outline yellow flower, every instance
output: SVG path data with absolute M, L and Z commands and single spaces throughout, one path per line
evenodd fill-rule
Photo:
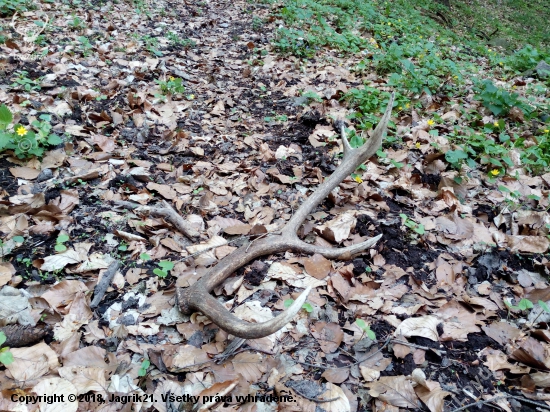
M 405 105 L 406 108 L 409 108 L 410 106 L 409 102 L 408 104 L 407 102 Z
M 356 175 L 353 179 L 358 183 L 359 183 L 359 184 L 363 182 L 363 181 L 360 176 Z
M 176 79 L 172 76 L 170 76 L 169 79 L 171 81 L 175 80 Z
M 488 49 L 489 52 L 493 51 L 491 50 L 493 49 Z
M 193 100 L 195 97 L 195 95 L 193 94 L 189 95 L 188 98 L 189 100 Z
M 499 175 L 500 171 L 497 169 L 492 169 L 490 173 L 494 176 L 495 176 Z
M 430 127 L 431 126 L 435 124 L 435 121 L 431 119 L 430 120 L 429 119 L 427 123 Z
M 492 124 L 496 127 L 499 127 L 499 125 L 498 121 L 496 121 Z
M 417 142 L 415 145 L 416 148 L 419 149 L 420 149 L 421 145 L 420 142 Z
M 499 65 L 502 66 L 504 64 L 501 62 L 499 62 Z
M 544 132 L 545 133 L 550 133 L 550 130 L 549 129 L 545 129 Z
M 391 22 L 388 22 L 388 26 L 391 26 Z
M 404 109 L 400 106 L 398 108 L 398 110 L 402 111 L 400 110 Z
M 25 136 L 27 134 L 27 130 L 22 126 L 21 125 L 18 129 L 17 127 L 16 133 L 20 136 Z

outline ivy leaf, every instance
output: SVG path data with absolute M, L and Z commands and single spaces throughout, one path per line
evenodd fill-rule
M 284 306 L 285 308 L 289 308 L 294 302 L 294 300 L 292 299 L 288 299 L 284 301 Z
M 146 261 L 150 260 L 151 258 L 151 256 L 149 254 L 145 253 L 141 253 L 140 256 L 139 256 L 141 260 Z
M 4 332 L 2 331 L 0 331 L 0 346 L 6 342 L 7 338 Z

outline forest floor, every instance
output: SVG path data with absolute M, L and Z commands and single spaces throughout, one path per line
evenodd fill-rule
M 374 248 L 348 262 L 288 253 L 263 257 L 241 269 L 212 292 L 242 319 L 254 322 L 267 321 L 308 285 L 314 287 L 303 309 L 292 323 L 272 336 L 247 342 L 230 357 L 220 356 L 233 338 L 199 313 L 184 317 L 174 306 L 175 287 L 188 287 L 205 274 L 208 268 L 243 244 L 253 227 L 275 233 L 339 162 L 343 146 L 333 121 L 346 118 L 353 145 L 362 144 L 383 110 L 396 81 L 385 67 L 403 59 L 376 60 L 376 52 L 348 52 L 291 28 L 304 20 L 289 20 L 292 13 L 308 8 L 221 0 L 208 2 L 143 2 L 42 3 L 39 8 L 1 19 L 7 34 L 1 48 L 0 100 L 14 116 L 4 127 L 17 135 L 17 147 L 0 153 L 0 340 L 6 335 L 0 353 L 0 410 L 34 411 L 197 410 L 231 411 L 423 411 L 494 410 L 550 410 L 550 355 L 549 214 L 550 201 L 548 88 L 541 73 L 505 74 L 506 56 L 468 51 L 471 64 L 503 70 L 495 84 L 519 95 L 472 83 L 463 72 L 437 79 L 437 93 L 413 85 L 419 71 L 398 81 L 411 87 L 407 93 L 399 89 L 388 135 L 381 151 L 342 183 L 314 212 L 300 231 L 304 239 L 320 246 L 348 246 L 382 233 Z M 201 235 L 193 242 L 169 222 L 146 211 L 167 204 Z M 95 286 L 115 260 L 122 263 L 98 307 L 91 307 Z M 65 394 L 63 402 L 20 403 L 20 395 Z M 388 49 L 372 32 L 359 34 L 374 48 Z M 447 92 L 443 87 L 456 81 L 458 93 Z M 225 396 L 208 405 L 205 396 Z M 265 397 L 246 401 L 247 394 Z M 274 401 L 268 395 L 292 399 Z

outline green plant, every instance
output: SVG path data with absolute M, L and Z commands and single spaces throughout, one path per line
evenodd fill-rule
M 156 82 L 159 86 L 163 95 L 174 95 L 180 93 L 184 93 L 185 89 L 182 83 L 182 79 L 180 78 L 169 77 L 169 79 L 164 81 L 158 80 Z
M 9 351 L 9 347 L 5 347 L 0 349 L 0 364 L 7 365 L 11 364 L 14 360 L 13 354 Z M 0 346 L 1 346 L 6 342 L 7 338 L 4 332 L 0 330 Z
M 22 158 L 34 155 L 41 157 L 48 146 L 56 145 L 62 142 L 61 138 L 54 134 L 50 134 L 51 126 L 49 122 L 52 119 L 50 115 L 43 114 L 39 117 L 42 121 L 35 120 L 30 125 L 36 129 L 36 132 L 21 125 L 14 125 L 10 132 L 9 126 L 13 120 L 13 116 L 7 105 L 0 105 L 0 153 L 6 150 L 13 150 L 17 157 Z
M 306 302 L 302 305 L 302 309 L 303 309 L 308 313 L 312 313 L 313 311 L 313 307 L 310 303 Z M 284 301 L 284 307 L 287 308 L 291 306 L 294 302 L 294 300 L 292 299 L 288 299 Z
M 146 261 L 151 260 L 151 256 L 149 254 L 145 253 L 141 253 L 139 256 L 141 260 Z
M 81 52 L 83 57 L 87 57 L 90 56 L 93 49 L 93 45 L 92 44 L 88 38 L 84 36 L 78 36 L 77 40 L 78 40 L 79 44 L 79 48 Z
M 476 98 L 481 101 L 483 105 L 487 108 L 496 116 L 507 114 L 514 106 L 522 110 L 524 114 L 529 115 L 532 110 L 525 102 L 520 99 L 518 94 L 509 92 L 501 88 L 496 87 L 491 81 L 486 79 L 477 85 L 476 91 L 478 92 Z
M 70 239 L 68 235 L 64 234 L 60 234 L 56 239 L 56 244 L 54 248 L 57 252 L 63 252 L 67 250 L 65 243 Z
M 10 16 L 16 12 L 20 12 L 27 11 L 32 3 L 26 0 L 0 0 L 0 15 Z
M 166 278 L 171 270 L 173 269 L 175 264 L 174 263 L 170 261 L 163 260 L 158 263 L 159 267 L 154 269 L 153 272 L 155 274 L 161 278 Z
M 257 16 L 254 16 L 252 19 L 252 28 L 254 31 L 258 31 L 263 27 L 265 23 L 263 19 Z
M 150 361 L 148 359 L 144 359 L 142 362 L 138 371 L 138 376 L 142 377 L 146 375 L 147 373 L 147 369 L 148 369 L 150 365 Z
M 376 334 L 371 330 L 369 325 L 367 325 L 365 321 L 361 319 L 357 318 L 355 322 L 359 328 L 365 332 L 368 338 L 372 340 L 372 341 L 376 340 Z
M 524 311 L 528 310 L 530 311 L 534 308 L 534 304 L 529 299 L 523 298 L 518 302 L 518 304 L 516 307 L 507 301 L 503 301 L 509 309 L 516 310 Z M 550 309 L 544 301 L 540 300 L 537 303 L 542 309 L 538 314 L 528 326 L 529 328 L 536 324 L 536 320 L 540 317 L 543 312 L 550 313 Z
M 159 47 L 159 39 L 154 37 L 147 35 L 141 38 L 145 45 L 145 47 L 149 52 L 155 56 L 159 57 L 163 56 L 163 53 L 158 49 Z
M 401 214 L 399 215 L 403 220 L 403 224 L 407 227 L 411 229 L 415 232 L 420 235 L 422 235 L 425 233 L 425 229 L 423 225 L 418 223 L 411 219 L 405 214 Z
M 24 90 L 28 92 L 39 90 L 41 89 L 40 82 L 40 78 L 33 80 L 27 77 L 28 72 L 23 70 L 16 73 L 17 77 L 16 77 L 10 87 L 20 87 Z
M 522 72 L 534 69 L 538 63 L 546 57 L 546 56 L 537 49 L 532 46 L 528 44 L 517 51 L 506 59 L 506 65 L 512 69 L 518 72 Z
M 176 33 L 171 31 L 167 33 L 167 37 L 170 42 L 172 45 L 181 47 L 186 49 L 193 48 L 196 46 L 196 42 L 188 38 L 182 38 Z
M 85 23 L 80 17 L 76 16 L 77 15 L 73 13 L 72 15 L 72 19 L 68 22 L 68 26 L 69 26 L 74 29 L 79 30 L 86 28 L 86 24 Z

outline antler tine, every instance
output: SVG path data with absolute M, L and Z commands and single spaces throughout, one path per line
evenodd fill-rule
M 317 253 L 332 259 L 349 259 L 354 255 L 374 245 L 382 237 L 380 235 L 358 244 L 343 248 L 323 248 L 305 243 L 297 237 L 297 230 L 309 214 L 323 199 L 361 164 L 373 155 L 380 146 L 390 118 L 394 97 L 392 93 L 386 110 L 372 136 L 363 146 L 353 149 L 347 140 L 344 129 L 341 129 L 344 148 L 344 158 L 334 173 L 325 180 L 309 198 L 305 200 L 282 230 L 280 235 L 271 235 L 241 247 L 221 260 L 204 276 L 191 286 L 185 289 L 178 288 L 176 292 L 177 303 L 184 314 L 189 314 L 194 310 L 199 310 L 223 330 L 240 338 L 253 339 L 270 335 L 283 327 L 297 314 L 306 299 L 311 287 L 307 287 L 290 307 L 280 315 L 266 322 L 256 324 L 243 321 L 230 313 L 220 302 L 210 295 L 211 291 L 239 268 L 260 256 L 291 250 L 308 254 Z

